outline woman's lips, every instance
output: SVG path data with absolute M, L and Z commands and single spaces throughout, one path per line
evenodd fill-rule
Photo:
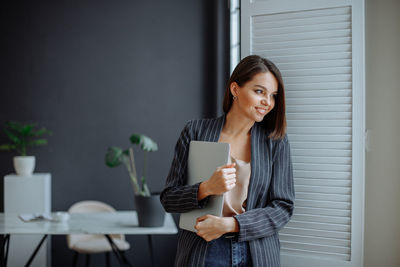
M 265 115 L 267 111 L 265 108 L 259 108 L 257 107 L 256 109 L 258 113 L 262 114 L 260 115 Z

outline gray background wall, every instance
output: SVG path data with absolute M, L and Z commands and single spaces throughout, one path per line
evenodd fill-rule
M 161 191 L 170 166 L 176 140 L 186 121 L 193 118 L 210 117 L 217 115 L 216 100 L 225 88 L 215 74 L 228 75 L 229 35 L 227 20 L 227 1 L 197 0 L 144 1 L 8 1 L 0 7 L 0 56 L 0 125 L 10 119 L 27 122 L 38 122 L 53 131 L 54 135 L 48 138 L 49 145 L 31 149 L 29 153 L 37 156 L 36 172 L 50 172 L 52 176 L 52 207 L 53 211 L 66 210 L 76 201 L 91 199 L 105 201 L 120 210 L 131 210 L 135 208 L 129 178 L 124 168 L 112 169 L 105 166 L 104 157 L 107 147 L 112 145 L 124 147 L 129 145 L 129 137 L 132 132 L 145 133 L 159 142 L 159 152 L 150 155 L 149 184 L 152 191 Z M 162 266 L 172 266 L 175 254 L 176 236 L 154 236 L 155 257 Z M 128 254 L 135 266 L 146 266 L 150 265 L 146 237 L 127 236 L 132 248 Z M 53 266 L 71 266 L 72 252 L 67 249 L 64 236 L 54 236 L 52 240 L 52 254 Z M 0 176 L 13 172 L 12 153 L 0 152 Z M 103 263 L 103 256 L 97 256 L 92 261 L 93 267 Z M 0 134 L 0 143 L 7 142 L 5 136 Z M 142 161 L 137 158 L 139 167 Z
M 370 151 L 366 153 L 365 217 L 364 252 L 364 267 L 371 267 L 379 266 L 392 267 L 400 266 L 400 210 L 399 206 L 400 200 L 400 143 L 399 139 L 400 127 L 400 121 L 399 117 L 400 111 L 400 57 L 399 53 L 400 43 L 400 32 L 399 28 L 400 22 L 400 0 L 386 0 L 382 1 L 366 0 L 366 128 L 370 130 Z

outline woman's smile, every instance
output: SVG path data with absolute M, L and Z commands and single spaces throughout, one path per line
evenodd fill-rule
M 256 110 L 259 114 L 264 115 L 267 113 L 267 109 L 266 108 L 256 107 Z

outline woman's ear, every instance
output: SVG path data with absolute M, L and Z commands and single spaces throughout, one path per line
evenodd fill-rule
M 237 83 L 236 82 L 232 82 L 230 85 L 230 91 L 233 96 L 237 96 L 238 95 L 238 91 L 239 87 Z

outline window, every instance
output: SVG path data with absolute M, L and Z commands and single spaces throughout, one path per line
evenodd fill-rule
M 282 262 L 283 266 L 362 266 L 364 201 L 364 112 L 365 108 L 364 77 L 364 0 L 344 1 L 269 0 L 259 1 L 242 0 L 240 5 L 241 13 L 241 55 L 258 54 L 272 60 L 282 72 L 286 88 L 288 131 L 292 152 L 296 193 L 296 202 L 294 215 L 289 223 L 280 233 Z

